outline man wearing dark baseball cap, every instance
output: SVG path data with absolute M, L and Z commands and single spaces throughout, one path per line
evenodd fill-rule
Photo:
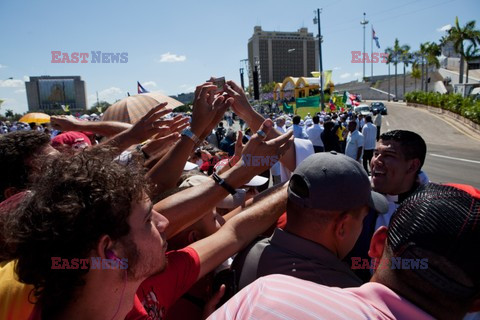
M 221 319 L 224 314 L 240 315 L 244 318 L 252 318 L 285 319 L 286 315 L 295 314 L 295 318 L 384 319 L 463 319 L 467 313 L 480 310 L 480 254 L 478 248 L 480 241 L 480 190 L 464 185 L 440 185 L 431 183 L 420 187 L 399 206 L 388 227 L 380 227 L 375 233 L 372 239 L 369 252 L 370 256 L 387 262 L 384 267 L 379 267 L 369 282 L 357 288 L 338 289 L 314 284 L 310 282 L 280 275 L 273 275 L 261 278 L 240 292 L 208 319 Z M 418 261 L 426 261 L 423 266 Z M 237 319 L 234 315 L 228 319 Z
M 326 285 L 340 287 L 349 287 L 362 285 L 362 281 L 354 275 L 347 265 L 341 262 L 354 245 L 362 229 L 362 222 L 370 207 L 384 214 L 388 209 L 388 204 L 384 196 L 372 191 L 368 176 L 359 163 L 342 154 L 331 152 L 313 154 L 303 161 L 296 169 L 291 177 L 288 190 L 287 219 L 285 230 L 277 228 L 272 237 L 260 241 L 247 248 L 234 262 L 233 267 L 239 276 L 239 288 L 242 288 L 261 276 L 278 273 L 288 275 Z

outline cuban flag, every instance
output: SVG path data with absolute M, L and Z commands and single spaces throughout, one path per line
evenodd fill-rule
M 380 48 L 379 40 L 377 36 L 376 35 L 376 34 L 372 26 L 372 35 L 373 41 L 374 39 L 377 47 L 378 48 Z
M 138 94 L 146 93 L 150 92 L 148 91 L 137 81 L 137 90 Z

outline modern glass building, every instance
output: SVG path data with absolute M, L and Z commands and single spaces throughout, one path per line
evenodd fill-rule
M 25 82 L 29 111 L 56 110 L 56 109 L 61 110 L 63 105 L 68 105 L 70 110 L 87 110 L 87 103 L 85 87 L 85 83 L 80 76 L 41 76 L 39 77 L 30 77 L 30 81 Z

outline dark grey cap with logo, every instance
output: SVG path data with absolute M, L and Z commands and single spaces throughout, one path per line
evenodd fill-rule
M 311 208 L 333 211 L 345 211 L 367 205 L 371 208 L 382 214 L 388 212 L 388 202 L 384 196 L 376 192 L 372 191 L 370 181 L 367 174 L 361 165 L 353 159 L 344 155 L 333 152 L 317 153 L 312 155 L 305 159 L 295 170 L 290 180 L 288 191 L 288 198 L 300 207 Z

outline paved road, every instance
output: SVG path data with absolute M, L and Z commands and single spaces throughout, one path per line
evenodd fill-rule
M 480 189 L 480 140 L 463 133 L 439 117 L 421 109 L 418 109 L 395 103 L 386 103 L 389 115 L 383 117 L 382 132 L 397 129 L 402 129 L 414 131 L 420 134 L 425 140 L 427 144 L 427 158 L 424 166 L 424 170 L 428 175 L 431 181 L 440 183 L 445 182 L 449 182 L 469 184 L 474 186 Z

